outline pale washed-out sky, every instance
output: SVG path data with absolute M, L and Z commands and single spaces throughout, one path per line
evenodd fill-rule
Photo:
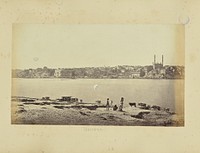
M 12 48 L 13 58 L 12 62 L 13 68 L 37 68 L 46 66 L 50 68 L 62 68 L 107 66 L 128 65 L 152 65 L 154 53 L 157 55 L 157 61 L 161 63 L 161 56 L 164 55 L 164 65 L 184 65 L 184 27 L 181 25 L 153 25 L 149 24 L 143 25 L 138 24 L 122 25 L 100 25 L 96 24 L 90 25 L 72 25 L 68 24 L 64 25 L 50 24 L 13 24 L 13 44 Z

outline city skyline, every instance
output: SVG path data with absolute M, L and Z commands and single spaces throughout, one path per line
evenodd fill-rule
M 70 68 L 93 67 L 115 66 L 120 65 L 130 65 L 139 66 L 152 65 L 153 61 L 153 56 L 156 55 L 157 62 L 161 62 L 161 57 L 163 54 L 165 58 L 164 65 L 177 65 L 184 66 L 184 27 L 180 25 L 51 25 L 29 24 L 13 24 L 13 59 L 12 61 L 13 69 L 22 69 L 43 67 L 45 66 L 51 68 Z
M 106 66 L 107 65 L 101 66 L 87 66 L 83 67 L 85 66 L 79 67 L 56 67 L 58 68 L 53 67 L 49 67 L 45 65 L 40 67 L 30 68 L 13 68 L 13 70 L 16 69 L 33 69 L 42 68 L 46 67 L 52 69 L 66 69 L 81 68 L 94 68 L 109 67 L 114 67 L 123 66 L 138 67 L 153 66 L 155 62 L 155 64 L 161 64 L 164 66 L 162 67 L 167 66 L 183 66 L 184 68 L 184 65 L 176 65 L 164 64 L 164 56 L 163 54 L 161 60 L 156 58 L 158 57 L 156 55 L 152 56 L 154 57 L 153 60 L 151 64 L 141 65 L 137 64 L 139 65 L 125 65 L 127 64 L 121 65 L 116 65 L 108 66 L 110 65 Z

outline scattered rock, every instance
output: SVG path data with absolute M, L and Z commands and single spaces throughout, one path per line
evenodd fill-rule
M 114 119 L 114 116 L 113 115 L 109 115 L 108 118 L 110 119 Z
M 95 105 L 96 106 L 84 106 L 84 108 L 86 108 L 90 110 L 95 110 L 99 107 Z
M 18 104 L 18 106 L 25 106 L 22 104 Z
M 68 106 L 74 109 L 80 110 L 81 108 L 82 110 L 82 106 Z
M 24 109 L 21 109 L 16 112 L 19 113 L 28 112 Z
M 86 114 L 85 112 L 80 111 L 79 113 L 82 115 L 90 116 L 88 115 L 90 114 Z
M 53 106 L 56 108 L 60 109 L 64 109 L 64 106 Z
M 140 119 L 144 119 L 144 115 L 151 113 L 149 112 L 141 112 L 136 115 L 132 115 L 130 116 L 136 118 Z
M 32 105 L 30 104 L 35 105 L 45 105 L 45 103 L 41 102 L 26 102 L 23 104 L 28 105 Z
M 21 102 L 34 102 L 36 100 L 34 99 L 21 99 Z
M 150 110 L 151 108 L 151 106 L 149 105 L 144 106 L 138 107 L 141 109 Z
M 144 103 L 138 103 L 138 106 L 146 107 L 146 104 Z
M 155 110 L 161 110 L 161 107 L 156 105 L 153 105 L 151 108 Z
M 103 119 L 103 120 L 107 120 L 108 119 L 102 116 L 99 117 Z

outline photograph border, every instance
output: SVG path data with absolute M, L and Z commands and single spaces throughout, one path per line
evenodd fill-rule
M 0 41 L 2 42 L 0 46 L 0 74 L 1 93 L 0 100 L 1 104 L 0 111 L 0 118 L 1 122 L 0 131 L 0 152 L 14 152 L 18 153 L 33 152 L 58 152 L 62 153 L 66 152 L 70 152 L 74 153 L 79 152 L 95 152 L 99 153 L 106 152 L 128 152 L 132 151 L 144 153 L 151 153 L 160 152 L 165 153 L 169 152 L 174 153 L 181 153 L 200 152 L 199 141 L 200 134 L 199 130 L 200 124 L 198 117 L 200 104 L 198 101 L 200 93 L 198 77 L 200 72 L 198 70 L 200 63 L 199 41 L 200 43 L 199 30 L 200 25 L 199 18 L 199 11 L 200 1 L 192 0 L 193 1 L 186 0 L 182 1 L 176 0 L 166 0 L 162 1 L 156 0 L 151 1 L 141 0 L 126 1 L 116 0 L 108 1 L 88 0 L 84 1 L 76 0 L 75 1 L 49 0 L 40 1 L 34 0 L 27 1 L 21 0 L 5 1 L 0 1 Z M 32 126 L 26 125 L 11 125 L 10 99 L 11 95 L 11 73 L 12 41 L 12 23 L 35 23 L 50 24 L 54 23 L 63 24 L 85 24 L 89 23 L 96 24 L 133 24 L 142 23 L 147 24 L 151 23 L 158 24 L 185 24 L 185 65 L 186 69 L 185 80 L 185 127 L 175 128 L 153 127 L 94 127 L 82 126 L 78 127 L 74 126 L 46 126 L 36 125 Z

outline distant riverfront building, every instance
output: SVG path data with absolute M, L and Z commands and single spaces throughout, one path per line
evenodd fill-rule
M 160 74 L 164 75 L 166 72 L 165 68 L 163 68 L 160 70 Z
M 159 62 L 156 62 L 156 55 L 154 55 L 153 70 L 153 72 L 152 70 L 154 77 L 156 74 L 157 77 L 162 78 L 165 76 L 166 72 L 166 70 L 164 66 L 164 57 L 162 54 L 162 60 L 159 64 Z
M 59 68 L 60 69 L 56 69 L 54 73 L 54 77 L 61 77 L 61 69 Z
M 153 69 L 155 70 L 158 69 L 162 69 L 163 67 L 164 60 L 164 56 L 162 54 L 162 62 L 161 63 L 157 63 L 156 60 L 156 55 L 154 55 Z
M 145 75 L 146 75 L 151 71 L 153 70 L 153 66 L 151 65 L 147 66 L 145 66 L 143 70 Z
M 137 70 L 132 72 L 132 78 L 139 78 L 143 76 L 143 72 L 142 68 L 141 68 L 137 69 Z

